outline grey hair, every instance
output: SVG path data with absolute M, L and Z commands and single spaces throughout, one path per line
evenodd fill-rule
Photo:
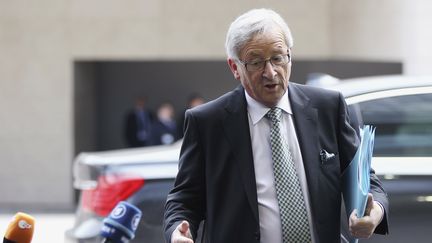
M 247 42 L 251 40 L 256 34 L 261 34 L 275 27 L 280 28 L 284 35 L 286 44 L 290 49 L 293 45 L 293 40 L 290 29 L 286 23 L 280 15 L 274 11 L 269 9 L 253 9 L 241 15 L 236 19 L 232 22 L 228 30 L 226 38 L 225 47 L 228 58 L 239 60 L 239 54 L 241 50 Z

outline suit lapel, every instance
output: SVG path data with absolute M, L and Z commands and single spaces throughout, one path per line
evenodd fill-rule
M 238 167 L 245 191 L 250 205 L 257 222 L 259 222 L 258 212 L 257 193 L 252 150 L 247 112 L 246 101 L 243 88 L 240 85 L 234 92 L 226 107 L 227 115 L 224 120 L 223 123 L 225 131 L 235 157 L 238 163 Z
M 318 127 L 318 117 L 317 110 L 310 106 L 310 102 L 309 97 L 306 96 L 296 84 L 289 84 L 289 97 L 294 116 L 294 122 L 303 160 L 308 185 L 309 193 L 312 205 L 312 209 L 319 208 L 317 195 L 319 195 L 319 189 L 318 187 L 320 166 L 319 161 Z

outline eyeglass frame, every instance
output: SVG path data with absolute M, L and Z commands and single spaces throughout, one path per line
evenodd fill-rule
M 288 51 L 288 53 L 275 55 L 270 57 L 269 58 L 257 61 L 252 61 L 246 62 L 248 61 L 243 61 L 239 59 L 238 60 L 241 64 L 245 66 L 246 70 L 249 72 L 253 72 L 260 71 L 264 70 L 267 63 L 269 61 L 273 68 L 274 67 L 280 67 L 287 64 L 291 62 L 291 55 Z M 277 64 L 273 64 L 272 59 L 273 58 L 278 56 L 287 56 L 288 58 L 286 63 Z M 262 66 L 259 68 L 255 70 L 248 70 L 248 69 L 247 65 L 251 63 L 262 63 Z

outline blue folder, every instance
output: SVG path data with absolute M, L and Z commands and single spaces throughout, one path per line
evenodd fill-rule
M 357 217 L 364 217 L 370 185 L 370 177 L 371 161 L 373 152 L 375 133 L 375 128 L 369 125 L 365 125 L 360 131 L 360 136 L 361 142 L 353 159 L 345 171 L 342 176 L 342 185 L 344 202 L 348 219 L 353 210 L 357 208 Z M 358 239 L 348 236 L 350 243 L 357 243 Z

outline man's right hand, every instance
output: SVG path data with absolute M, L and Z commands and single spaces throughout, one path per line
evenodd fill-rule
M 189 224 L 188 222 L 184 220 L 179 224 L 173 232 L 171 236 L 171 243 L 194 243 L 192 239 L 192 236 L 189 228 Z

